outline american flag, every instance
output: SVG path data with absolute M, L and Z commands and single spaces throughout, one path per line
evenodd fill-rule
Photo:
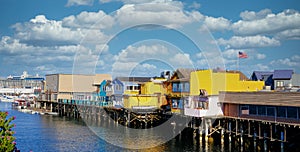
M 248 55 L 246 53 L 242 52 L 239 51 L 238 53 L 238 57 L 241 58 L 248 58 Z

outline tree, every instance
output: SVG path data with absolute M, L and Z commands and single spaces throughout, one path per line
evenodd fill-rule
M 15 137 L 13 135 L 15 132 L 11 130 L 15 125 L 16 124 L 11 124 L 11 121 L 15 119 L 15 116 L 8 118 L 7 119 L 8 113 L 9 112 L 4 112 L 0 111 L 0 137 L 1 135 L 0 142 L 0 151 L 10 152 L 14 151 L 16 147 Z

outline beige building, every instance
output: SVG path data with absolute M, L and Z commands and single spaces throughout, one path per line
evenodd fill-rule
M 49 74 L 51 75 L 46 75 L 46 89 L 45 94 L 43 98 L 43 100 L 50 101 L 58 101 L 58 99 L 65 99 L 86 100 L 96 100 L 93 97 L 93 93 L 97 92 L 97 87 L 94 85 L 98 85 L 104 80 L 112 80 L 112 79 L 111 75 L 107 74 L 84 75 L 74 74 Z

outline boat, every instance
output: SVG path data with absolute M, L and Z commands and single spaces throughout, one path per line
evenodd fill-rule
M 26 109 L 27 108 L 27 104 L 26 100 L 22 99 L 16 99 L 18 100 L 14 100 L 13 104 L 12 102 L 12 107 L 18 109 Z
M 15 102 L 13 101 L 17 98 L 14 96 L 9 96 L 3 95 L 3 97 L 2 95 L 0 99 L 1 101 L 2 102 Z

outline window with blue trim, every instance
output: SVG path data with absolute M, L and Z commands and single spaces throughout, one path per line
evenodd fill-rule
M 189 92 L 189 82 L 176 82 L 172 83 L 172 91 L 175 92 Z
M 172 108 L 184 109 L 183 108 L 183 100 L 181 99 L 172 99 Z

